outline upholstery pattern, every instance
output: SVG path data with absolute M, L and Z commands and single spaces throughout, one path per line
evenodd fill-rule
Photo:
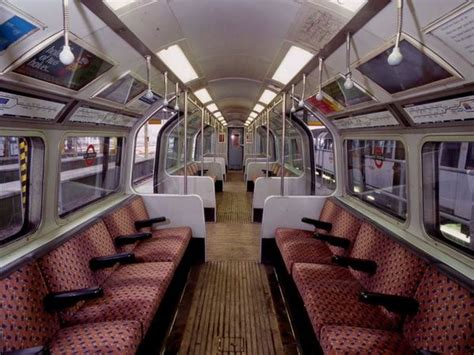
M 172 262 L 176 267 L 181 260 L 189 243 L 189 238 L 184 239 L 176 236 L 159 236 L 138 244 L 139 245 L 133 251 L 138 261 L 145 262 Z
M 275 232 L 275 237 L 277 246 L 281 250 L 283 246 L 286 242 L 295 240 L 312 238 L 314 233 L 313 231 L 289 228 L 277 228 Z
M 342 208 L 338 207 L 336 210 L 338 211 L 336 215 L 327 220 L 332 223 L 332 228 L 329 234 L 336 236 L 345 238 L 351 241 L 351 245 L 352 247 L 361 226 L 361 221 L 356 217 Z M 329 249 L 331 250 L 333 254 L 340 255 L 347 255 L 351 248 L 346 249 L 328 244 Z M 333 205 L 335 204 L 330 201 L 327 202 Z
M 142 337 L 139 323 L 132 321 L 123 321 L 121 322 L 107 322 L 87 324 L 62 329 L 54 338 L 50 345 L 50 354 L 135 354 Z
M 378 329 L 393 330 L 399 326 L 400 318 L 395 315 L 388 317 L 381 307 L 364 304 L 358 301 L 359 290 L 355 288 L 347 287 L 344 283 L 325 284 L 318 288 L 318 292 L 306 293 L 303 297 L 304 303 L 307 310 L 316 335 L 319 337 L 321 328 L 327 325 L 343 325 L 357 327 Z
M 97 299 L 85 302 L 82 308 L 70 316 L 67 320 L 67 324 L 71 325 L 104 321 L 125 320 L 135 320 L 141 322 L 144 334 L 147 330 L 166 290 L 172 278 L 174 267 L 173 263 L 144 263 L 128 265 L 120 268 L 111 275 L 103 285 L 104 291 L 104 297 Z
M 348 355 L 371 354 L 414 354 L 408 345 L 402 338 L 401 335 L 395 332 L 373 329 L 342 326 L 324 326 L 321 331 L 320 344 L 325 354 L 344 354 Z
M 43 299 L 47 292 L 46 286 L 38 268 L 37 264 L 31 263 L 14 272 L 5 278 L 0 280 L 0 331 L 1 335 L 0 348 L 0 353 L 20 349 L 28 348 L 41 345 L 45 345 L 60 326 L 57 316 L 44 311 Z
M 157 229 L 152 231 L 153 236 L 154 238 L 167 237 L 179 237 L 184 240 L 188 243 L 192 237 L 192 229 L 189 227 L 173 227 L 175 228 L 171 228 Z M 148 239 L 145 243 L 150 241 Z
M 403 335 L 415 349 L 423 349 L 438 353 L 451 354 L 474 353 L 474 330 L 473 325 L 474 303 L 474 296 L 472 292 L 452 280 L 433 267 L 429 267 L 422 279 L 415 296 L 420 305 L 419 311 L 415 316 L 407 317 L 403 327 Z
M 321 287 L 325 287 L 325 284 L 336 281 L 339 283 L 345 282 L 346 286 L 360 291 L 361 287 L 360 285 L 347 268 L 322 264 L 300 263 L 294 263 L 292 269 L 292 276 L 301 296 L 303 297 L 308 293 L 316 292 Z
M 283 244 L 281 251 L 281 254 L 287 269 L 291 275 L 293 264 L 298 262 L 303 263 L 310 263 L 331 264 L 331 258 L 333 254 L 324 242 L 314 239 L 300 239 Z
M 146 209 L 143 199 L 140 197 L 135 197 L 128 205 L 129 210 L 134 221 L 143 220 L 149 219 L 150 218 Z M 149 232 L 151 231 L 151 227 L 146 227 L 141 229 L 142 232 Z
M 427 263 L 404 247 L 390 238 L 384 233 L 368 223 L 364 223 L 361 227 L 358 236 L 351 253 L 351 257 L 373 260 L 377 263 L 377 272 L 373 275 L 356 271 L 351 269 L 352 273 L 361 283 L 364 288 L 370 291 L 383 293 L 400 295 L 409 297 L 413 296 L 427 266 Z
M 129 207 L 126 205 L 121 207 L 104 217 L 103 220 L 109 232 L 113 238 L 122 235 L 128 235 L 137 233 L 134 224 L 135 220 L 132 215 Z M 135 247 L 137 243 L 123 246 L 120 249 L 121 252 L 131 252 Z

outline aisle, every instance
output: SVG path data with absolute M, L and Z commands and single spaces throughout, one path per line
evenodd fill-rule
M 277 319 L 271 298 L 270 288 L 264 266 L 254 262 L 211 262 L 205 264 L 201 268 L 179 354 L 283 354 L 283 346 L 280 338 Z
M 217 193 L 217 223 L 206 223 L 206 263 L 192 268 L 186 289 L 179 307 L 174 326 L 167 340 L 165 354 L 225 354 L 229 355 L 260 354 L 297 354 L 296 347 L 275 276 L 271 267 L 260 264 L 260 224 L 251 222 L 251 208 L 252 194 L 247 192 L 242 172 L 229 172 L 223 193 Z
M 216 198 L 217 202 L 217 223 L 206 223 L 207 234 L 206 245 L 206 253 L 208 261 L 238 260 L 245 261 L 256 261 L 260 260 L 260 224 L 252 223 L 251 218 L 252 193 L 246 191 L 246 186 L 243 180 L 243 173 L 239 171 L 230 171 L 227 175 L 227 180 L 224 184 L 224 191 L 217 194 Z

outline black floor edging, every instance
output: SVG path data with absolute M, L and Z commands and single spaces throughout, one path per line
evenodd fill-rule
M 180 263 L 177 268 L 161 302 L 148 331 L 140 345 L 137 354 L 159 354 L 171 329 L 173 322 L 182 294 L 184 291 L 192 265 L 198 264 L 204 262 L 204 238 L 192 238 Z
M 319 355 L 323 354 L 321 347 L 314 333 L 312 325 L 302 299 L 296 286 L 291 276 L 287 271 L 284 263 L 275 241 L 275 239 L 262 240 L 262 263 L 273 264 L 276 275 L 286 303 L 291 323 L 292 324 L 296 339 L 300 346 L 301 353 L 304 355 Z

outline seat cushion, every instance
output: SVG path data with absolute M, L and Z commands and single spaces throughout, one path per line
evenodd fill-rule
M 49 347 L 51 354 L 107 354 L 111 353 L 118 354 L 135 354 L 142 338 L 141 327 L 139 322 L 129 321 L 123 321 L 121 322 L 107 322 L 78 325 L 61 329 L 54 337 Z
M 176 268 L 183 256 L 189 243 L 190 238 L 184 238 L 177 236 L 164 236 L 160 237 L 156 237 L 140 243 L 133 251 L 138 261 L 143 262 L 172 262 Z
M 173 228 L 168 228 L 153 230 L 152 233 L 154 238 L 173 236 L 175 237 L 179 237 L 188 241 L 188 243 L 192 236 L 192 229 L 189 227 L 175 227 Z
M 83 306 L 66 320 L 66 324 L 70 325 L 99 322 L 107 321 L 126 320 L 133 320 L 141 322 L 143 332 L 145 334 L 156 312 L 173 275 L 174 265 L 169 262 L 156 262 L 128 265 L 124 266 L 115 271 L 106 281 L 103 286 L 104 292 L 104 296 L 97 299 L 85 302 Z
M 347 268 L 337 266 L 321 264 L 299 263 L 294 263 L 292 269 L 292 277 L 302 297 L 320 287 L 325 287 L 326 284 L 335 282 L 333 281 L 345 282 L 347 286 L 357 290 L 361 289 L 360 285 Z
M 342 325 L 374 329 L 391 330 L 397 329 L 400 322 L 400 317 L 394 314 L 390 316 L 379 307 L 365 304 L 358 301 L 360 289 L 353 287 L 349 287 L 343 282 L 339 283 L 335 282 L 334 284 L 325 284 L 309 293 L 308 292 L 303 296 L 303 300 L 316 335 L 318 337 L 323 326 L 336 325 Z
M 312 238 L 314 233 L 313 231 L 289 228 L 277 228 L 275 232 L 275 237 L 277 246 L 281 250 L 282 247 L 286 242 L 291 241 L 302 239 Z
M 332 253 L 325 243 L 315 239 L 305 238 L 307 239 L 302 239 L 284 243 L 280 251 L 288 272 L 292 274 L 292 268 L 294 263 L 308 263 L 331 264 Z
M 320 344 L 324 354 L 344 354 L 348 355 L 369 354 L 411 354 L 413 353 L 400 334 L 396 332 L 373 329 L 355 327 L 339 326 L 324 326 L 321 331 Z

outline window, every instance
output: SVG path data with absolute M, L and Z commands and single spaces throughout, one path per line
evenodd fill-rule
M 348 171 L 348 193 L 401 220 L 406 220 L 407 213 L 406 174 L 406 163 L 405 150 L 403 145 L 400 141 L 390 140 L 346 140 Z
M 99 137 L 69 136 L 64 139 L 62 147 L 60 175 L 59 211 L 59 215 L 63 216 L 104 197 L 118 190 L 120 179 L 122 150 L 123 138 L 117 137 Z
M 423 168 L 422 172 L 423 178 L 424 224 L 427 231 L 430 235 L 472 255 L 474 251 L 474 244 L 471 238 L 472 229 L 474 221 L 473 209 L 474 197 L 474 142 L 429 142 L 424 145 L 422 150 Z
M 6 244 L 29 233 L 39 224 L 41 208 L 42 171 L 43 165 L 44 147 L 43 143 L 40 139 L 31 137 L 0 136 L 0 245 Z
M 316 126 L 312 130 L 314 145 L 315 178 L 316 187 L 315 191 L 317 195 L 329 195 L 336 189 L 336 181 L 334 161 L 334 145 L 332 136 L 330 132 L 322 126 Z
M 135 149 L 135 157 L 134 162 L 132 183 L 137 192 L 144 193 L 153 193 L 153 175 L 156 152 L 157 148 L 156 145 L 159 132 L 162 126 L 161 121 L 150 120 L 149 122 L 143 125 L 136 136 Z

